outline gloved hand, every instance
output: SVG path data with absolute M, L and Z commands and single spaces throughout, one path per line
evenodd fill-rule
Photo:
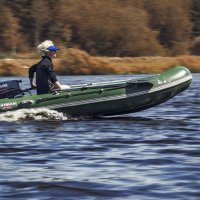
M 68 85 L 61 85 L 61 90 L 70 89 L 70 86 Z

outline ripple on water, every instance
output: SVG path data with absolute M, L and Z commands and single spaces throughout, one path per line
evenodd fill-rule
M 199 114 L 200 108 L 199 103 L 199 79 L 197 78 L 191 88 L 167 102 L 146 111 L 123 116 L 85 120 L 70 120 L 61 113 L 47 109 L 31 110 L 22 110 L 14 112 L 8 112 L 0 115 L 0 199 L 4 200 L 13 199 L 45 200 L 56 199 L 63 200 L 67 199 L 74 200 L 84 199 L 88 200 L 121 199 L 131 200 L 135 199 L 142 200 L 168 199 L 181 200 L 199 200 L 200 194 L 200 158 L 199 154 L 200 140 L 199 129 L 200 125 Z M 84 79 L 80 75 L 79 79 Z
M 0 121 L 11 121 L 28 120 L 48 120 L 68 120 L 68 119 L 63 113 L 52 110 L 51 110 L 44 108 L 40 108 L 38 109 L 22 109 L 15 111 L 9 111 L 5 113 L 1 114 L 0 115 Z

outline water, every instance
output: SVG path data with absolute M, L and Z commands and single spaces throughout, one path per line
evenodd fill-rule
M 199 87 L 200 83 L 199 74 L 194 74 L 193 84 L 189 89 L 167 102 L 161 105 L 142 112 L 117 117 L 86 120 L 68 119 L 61 113 L 44 109 L 39 111 L 25 110 L 3 114 L 0 115 L 0 199 L 5 200 L 11 199 L 20 200 L 62 200 L 66 199 L 73 200 L 97 200 L 112 199 L 119 200 L 123 199 L 132 200 L 153 200 L 157 199 L 200 200 L 200 122 L 199 118 L 200 108 Z M 129 76 L 74 76 L 70 77 L 59 77 L 60 82 L 74 84 L 129 78 Z M 24 88 L 28 83 L 28 79 L 22 78 Z M 9 77 L 0 79 L 14 79 Z

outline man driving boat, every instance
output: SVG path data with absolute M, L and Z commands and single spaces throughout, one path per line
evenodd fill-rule
M 29 70 L 29 75 L 30 83 L 32 88 L 36 88 L 37 92 L 37 94 L 45 94 L 49 93 L 52 89 L 68 89 L 71 87 L 67 85 L 61 85 L 57 79 L 56 75 L 54 71 L 54 66 L 52 60 L 56 55 L 57 50 L 59 50 L 53 43 L 52 41 L 48 40 L 47 40 L 38 45 L 38 51 L 42 58 L 38 63 L 33 65 Z M 36 84 L 34 81 L 34 75 L 36 72 Z

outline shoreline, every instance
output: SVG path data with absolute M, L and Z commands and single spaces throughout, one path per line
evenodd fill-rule
M 153 57 L 152 56 L 148 57 L 97 57 L 91 56 L 85 52 L 78 50 L 72 50 L 67 52 L 67 54 L 61 58 L 55 58 L 53 61 L 55 68 L 56 74 L 61 75 L 96 75 L 119 74 L 150 74 L 159 73 L 168 69 L 175 66 L 179 65 L 187 67 L 192 73 L 196 73 L 200 72 L 200 56 L 190 55 L 186 55 L 174 57 L 163 57 L 159 56 Z M 41 58 L 24 58 L 10 59 L 0 59 L 0 76 L 27 76 L 29 67 L 38 62 Z

